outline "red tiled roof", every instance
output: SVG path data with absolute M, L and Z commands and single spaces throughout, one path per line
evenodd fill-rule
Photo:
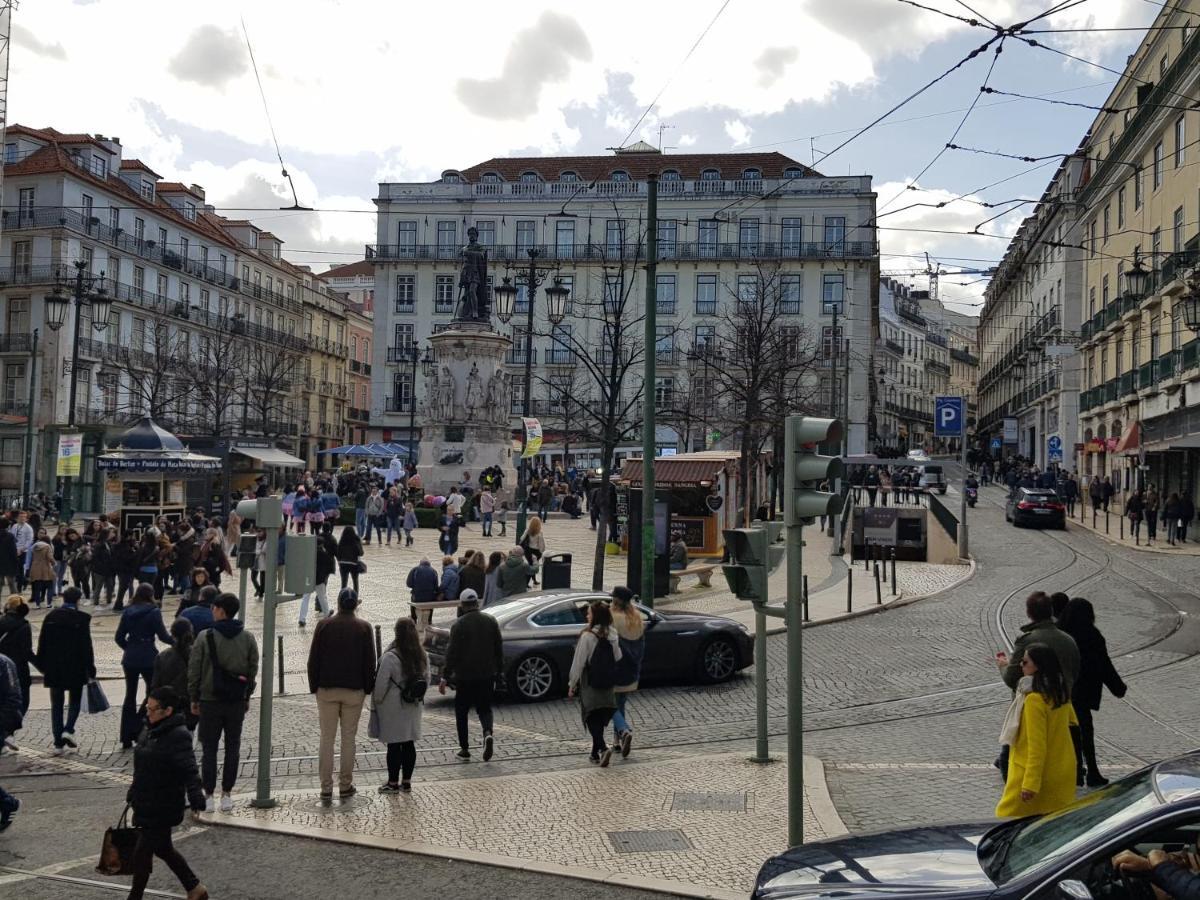
M 178 182 L 159 182 L 156 188 L 157 192 L 162 193 L 175 193 L 177 192 L 186 193 L 199 199 L 203 199 L 202 195 L 196 191 L 191 186 Z
M 89 143 L 99 148 L 107 150 L 108 148 L 92 135 L 83 133 L 62 133 L 53 128 L 34 128 L 17 124 L 6 127 L 6 135 L 28 135 L 43 140 L 67 144 Z
M 368 261 L 363 260 L 357 262 L 332 268 L 323 273 L 321 277 L 325 279 L 336 278 L 349 278 L 361 275 L 374 275 L 374 265 Z
M 632 179 L 637 180 L 668 170 L 678 171 L 683 179 L 699 179 L 702 169 L 718 169 L 723 178 L 739 178 L 746 168 L 759 168 L 763 178 L 781 178 L 786 168 L 799 168 L 807 176 L 819 176 L 818 172 L 780 153 L 664 154 L 646 152 L 620 155 L 494 158 L 462 170 L 461 174 L 469 181 L 478 181 L 485 173 L 496 172 L 509 181 L 517 181 L 523 172 L 532 171 L 539 173 L 545 180 L 557 180 L 561 172 L 574 171 L 583 180 L 605 179 L 612 171 L 621 170 L 628 172 Z
M 123 159 L 120 166 L 120 170 L 132 170 L 136 169 L 144 171 L 152 175 L 156 178 L 161 178 L 161 176 L 140 160 L 135 158 L 130 159 Z

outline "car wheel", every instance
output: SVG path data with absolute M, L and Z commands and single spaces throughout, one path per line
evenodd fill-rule
M 551 659 L 539 653 L 532 653 L 523 657 L 513 666 L 508 680 L 512 693 L 523 702 L 536 702 L 553 696 L 558 690 L 558 672 Z
M 697 664 L 700 680 L 705 683 L 716 683 L 725 681 L 731 678 L 737 670 L 738 654 L 736 647 L 729 638 L 719 636 L 710 639 L 702 647 Z

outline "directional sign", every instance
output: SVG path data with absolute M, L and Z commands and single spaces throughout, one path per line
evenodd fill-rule
M 1062 440 L 1059 435 L 1049 436 L 1047 443 L 1048 451 L 1048 458 L 1050 462 L 1063 462 L 1063 451 Z
M 935 436 L 942 437 L 954 437 L 961 436 L 964 432 L 965 419 L 964 414 L 964 402 L 962 396 L 936 396 L 935 401 Z
M 993 437 L 990 443 L 991 450 L 1000 450 L 1002 447 L 1002 443 L 1001 438 L 997 437 Z

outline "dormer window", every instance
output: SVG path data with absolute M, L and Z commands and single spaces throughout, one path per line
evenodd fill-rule
M 146 179 L 142 179 L 140 183 L 140 194 L 144 199 L 153 200 L 155 192 L 154 183 Z
M 102 156 L 97 155 L 93 157 L 93 171 L 96 176 L 102 180 L 108 180 L 108 160 Z
M 623 170 L 616 170 L 611 173 L 610 179 L 615 182 L 626 182 L 630 181 L 629 173 Z
M 521 173 L 519 182 L 527 184 L 540 182 L 541 179 L 537 172 L 529 171 Z
M 503 179 L 498 173 L 493 172 L 483 173 L 482 179 L 482 183 L 489 184 L 495 184 L 502 183 Z
M 573 171 L 565 171 L 560 174 L 559 179 L 560 182 L 579 182 L 579 177 L 577 173 Z
M 463 178 L 461 174 L 456 171 L 448 170 L 442 173 L 442 182 L 448 184 L 459 184 L 463 183 Z
M 257 250 L 258 244 L 258 234 L 252 230 L 249 233 L 249 247 Z
M 761 180 L 762 176 L 761 171 L 756 168 L 748 168 L 743 171 L 742 176 L 742 180 Z
M 681 180 L 681 176 L 678 170 L 669 169 L 662 172 L 660 176 L 660 181 L 677 181 Z
M 196 219 L 197 208 L 195 203 L 188 201 L 184 201 L 183 206 L 183 212 L 185 217 L 190 221 L 195 221 Z
M 803 175 L 803 169 L 793 166 L 785 169 L 784 172 L 784 177 L 790 179 L 801 178 Z
M 701 172 L 700 179 L 703 181 L 713 181 L 720 180 L 720 173 L 718 169 L 705 169 Z

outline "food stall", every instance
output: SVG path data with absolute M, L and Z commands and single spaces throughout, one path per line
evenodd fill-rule
M 176 436 L 154 424 L 149 417 L 145 417 L 123 434 L 97 458 L 97 468 L 105 474 L 103 513 L 107 515 L 118 514 L 121 534 L 137 534 L 152 525 L 160 515 L 174 520 L 184 515 L 186 508 L 185 478 L 199 474 L 221 471 L 220 458 L 191 453 Z

